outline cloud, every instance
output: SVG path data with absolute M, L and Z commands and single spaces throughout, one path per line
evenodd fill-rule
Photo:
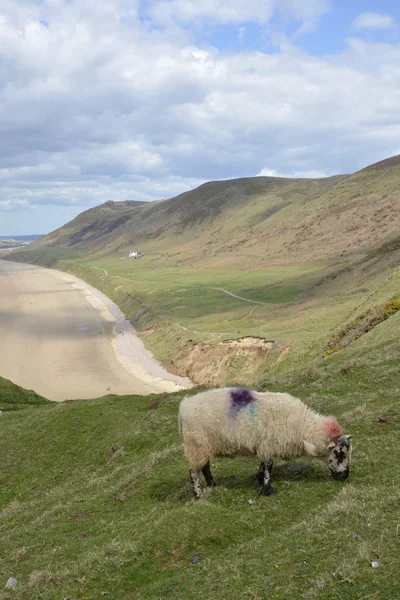
M 396 22 L 394 18 L 388 15 L 384 15 L 379 13 L 373 12 L 364 12 L 357 17 L 353 23 L 353 28 L 357 30 L 376 29 L 374 30 L 385 29 L 391 29 L 396 27 Z
M 157 23 L 168 25 L 174 22 L 189 24 L 227 24 L 256 23 L 264 25 L 269 22 L 277 11 L 287 18 L 307 23 L 314 23 L 330 9 L 330 0 L 231 0 L 227 2 L 219 0 L 161 0 L 154 0 L 148 10 L 148 15 Z
M 183 23 L 201 22 L 222 24 L 250 22 L 265 23 L 271 19 L 275 9 L 276 0 L 232 0 L 229 2 L 222 2 L 219 0 L 203 0 L 199 2 L 192 0 L 156 0 L 151 6 L 148 12 L 155 22 L 164 23 L 169 23 L 174 20 Z
M 33 209 L 34 207 L 26 201 L 18 199 L 11 199 L 7 200 L 0 200 L 0 210 L 9 211 L 10 211 L 23 208 Z
M 56 227 L 58 217 L 109 200 L 168 198 L 209 180 L 264 174 L 299 176 L 320 176 L 352 171 L 391 154 L 398 148 L 400 113 L 399 67 L 400 47 L 397 43 L 381 44 L 352 39 L 342 54 L 313 56 L 288 43 L 278 52 L 268 53 L 265 49 L 222 52 L 192 31 L 191 18 L 202 24 L 231 22 L 235 33 L 252 20 L 260 25 L 278 8 L 277 0 L 220 2 L 156 1 L 143 7 L 130 1 L 109 0 L 99 4 L 92 0 L 45 0 L 41 3 L 0 1 L 0 185 L 0 210 L 22 215 L 31 205 L 37 215 L 48 206 Z M 298 24 L 315 23 L 330 6 L 325 1 L 279 1 L 280 12 Z
M 277 4 L 277 6 L 281 12 L 286 18 L 298 21 L 302 23 L 295 34 L 303 34 L 314 30 L 318 22 L 323 15 L 330 12 L 331 6 L 331 0 L 325 0 L 307 1 L 301 0 L 280 0 Z

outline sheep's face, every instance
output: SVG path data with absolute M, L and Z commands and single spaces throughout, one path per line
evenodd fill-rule
M 349 477 L 351 454 L 351 441 L 352 435 L 342 435 L 330 442 L 326 461 L 331 471 L 333 479 L 341 481 L 345 480 Z

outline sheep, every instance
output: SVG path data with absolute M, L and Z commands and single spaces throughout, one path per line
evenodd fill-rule
M 183 399 L 179 409 L 179 428 L 184 444 L 184 451 L 189 463 L 190 478 L 195 498 L 201 498 L 200 472 L 201 470 L 208 486 L 214 486 L 215 482 L 210 469 L 210 457 L 215 456 L 233 456 L 254 455 L 261 461 L 257 476 L 263 492 L 267 497 L 276 493 L 271 484 L 271 474 L 274 458 L 287 458 L 298 457 L 304 454 L 320 458 L 327 463 L 335 480 L 343 481 L 349 476 L 351 453 L 351 435 L 343 435 L 341 427 L 335 417 L 321 415 L 311 410 L 299 399 L 285 393 L 259 392 L 238 388 L 220 388 L 206 391 Z

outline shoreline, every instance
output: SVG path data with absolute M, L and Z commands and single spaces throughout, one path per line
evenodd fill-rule
M 95 399 L 109 394 L 122 395 L 146 395 L 178 391 L 191 388 L 194 384 L 187 378 L 170 373 L 157 361 L 136 334 L 135 329 L 118 306 L 101 291 L 74 275 L 54 269 L 2 259 L 0 263 L 0 340 L 0 375 L 27 389 L 31 389 L 50 400 L 58 402 L 74 399 Z
M 175 387 L 169 391 L 193 388 L 192 380 L 168 372 L 154 357 L 150 351 L 146 349 L 143 342 L 136 334 L 135 328 L 116 304 L 102 292 L 90 284 L 72 274 L 54 269 L 47 269 L 74 286 L 84 291 L 86 299 L 93 307 L 102 312 L 104 317 L 112 324 L 113 330 L 111 343 L 118 359 L 126 370 L 147 383 L 163 381 L 170 381 Z

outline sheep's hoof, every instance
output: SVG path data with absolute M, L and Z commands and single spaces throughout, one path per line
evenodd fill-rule
M 208 488 L 209 487 L 216 487 L 217 485 L 217 483 L 213 480 L 207 483 Z
M 274 488 L 273 489 L 270 483 L 267 483 L 269 484 L 263 486 L 262 491 L 263 494 L 267 496 L 271 496 L 276 494 L 276 492 Z

